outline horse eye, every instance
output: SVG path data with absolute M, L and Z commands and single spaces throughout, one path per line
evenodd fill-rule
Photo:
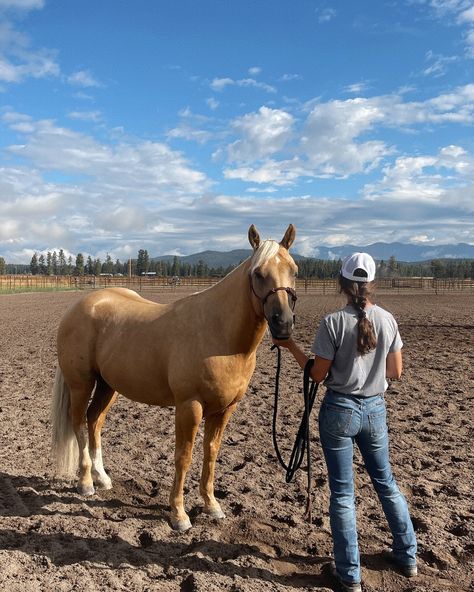
M 264 276 L 263 275 L 260 271 L 256 270 L 254 273 L 256 278 L 260 280 L 262 280 Z

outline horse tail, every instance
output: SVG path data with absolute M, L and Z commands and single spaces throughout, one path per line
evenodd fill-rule
M 56 471 L 58 475 L 73 478 L 78 467 L 79 451 L 69 412 L 70 404 L 70 390 L 64 379 L 63 373 L 58 365 L 53 388 L 53 395 L 51 409 L 52 431 L 52 453 L 56 463 Z

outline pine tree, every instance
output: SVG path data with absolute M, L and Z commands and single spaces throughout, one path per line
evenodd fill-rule
M 102 267 L 102 272 L 108 274 L 113 274 L 113 262 L 111 257 L 109 253 L 106 254 L 106 259 Z
M 59 251 L 58 260 L 58 274 L 61 275 L 65 275 L 67 271 L 66 268 L 66 260 L 64 252 L 65 251 L 61 248 Z
M 5 275 L 6 273 L 6 263 L 4 258 L 0 256 L 0 275 Z
M 47 252 L 46 261 L 46 275 L 52 275 L 53 271 L 52 262 L 52 255 L 50 251 Z
M 100 275 L 102 266 L 100 258 L 98 258 L 94 260 L 93 265 L 93 275 L 99 276 Z
M 39 259 L 38 257 L 39 274 L 44 275 L 46 275 L 47 268 L 46 267 L 45 258 L 43 254 L 40 254 Z
M 84 257 L 82 253 L 78 253 L 76 257 L 76 259 L 74 271 L 74 275 L 80 275 L 80 276 L 84 275 L 84 270 L 85 272 L 84 265 Z
M 56 252 L 54 249 L 51 260 L 52 272 L 53 275 L 58 275 L 58 256 Z
M 85 269 L 87 275 L 93 275 L 94 273 L 94 266 L 93 261 L 90 255 L 89 255 L 87 259 L 86 267 L 86 271 Z
M 30 270 L 32 275 L 37 275 L 39 271 L 38 258 L 37 253 L 35 252 L 32 257 L 30 263 Z

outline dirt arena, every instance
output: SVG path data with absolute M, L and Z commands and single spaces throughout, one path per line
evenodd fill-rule
M 328 488 L 317 435 L 316 419 L 322 388 L 313 414 L 312 447 L 314 479 L 313 526 L 304 522 L 305 475 L 302 471 L 288 486 L 274 455 L 271 436 L 275 358 L 266 337 L 258 352 L 258 365 L 247 394 L 227 428 L 217 468 L 216 493 L 228 517 L 220 522 L 201 514 L 198 490 L 202 434 L 198 436 L 193 462 L 187 481 L 186 502 L 194 527 L 182 535 L 170 530 L 167 502 L 173 471 L 173 409 L 148 407 L 119 398 L 109 415 L 103 433 L 104 460 L 115 487 L 88 499 L 77 494 L 72 484 L 56 481 L 50 457 L 50 392 L 55 370 L 55 333 L 63 312 L 82 295 L 76 292 L 0 295 L 0 590 L 12 592 L 48 591 L 207 592 L 245 592 L 331 590 L 331 582 L 321 568 L 330 558 L 331 542 L 328 524 Z M 404 343 L 405 369 L 402 381 L 393 383 L 387 393 L 392 463 L 399 484 L 409 502 L 419 542 L 419 577 L 409 581 L 388 566 L 381 554 L 390 542 L 382 512 L 358 456 L 355 463 L 363 587 L 365 592 L 458 592 L 474 590 L 473 541 L 474 501 L 473 423 L 474 301 L 473 293 L 440 295 L 380 294 L 376 301 L 396 315 Z M 301 413 L 301 374 L 289 357 L 284 356 L 281 389 L 280 437 L 285 453 L 292 445 Z M 341 296 L 300 295 L 297 305 L 296 338 L 309 346 L 321 315 L 342 305 Z M 163 303 L 185 295 L 179 290 L 151 297 Z

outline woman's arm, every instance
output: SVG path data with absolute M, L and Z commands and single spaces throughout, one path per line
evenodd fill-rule
M 302 369 L 304 369 L 307 362 L 308 362 L 309 358 L 293 339 L 291 336 L 288 340 L 282 340 L 272 339 L 273 343 L 278 346 L 288 349 Z M 332 360 L 328 360 L 315 355 L 315 361 L 311 371 L 311 377 L 314 382 L 319 383 L 323 381 L 327 375 L 332 364 Z
M 401 350 L 388 354 L 386 360 L 386 377 L 389 379 L 400 379 L 402 372 L 403 365 L 402 358 L 402 352 Z

